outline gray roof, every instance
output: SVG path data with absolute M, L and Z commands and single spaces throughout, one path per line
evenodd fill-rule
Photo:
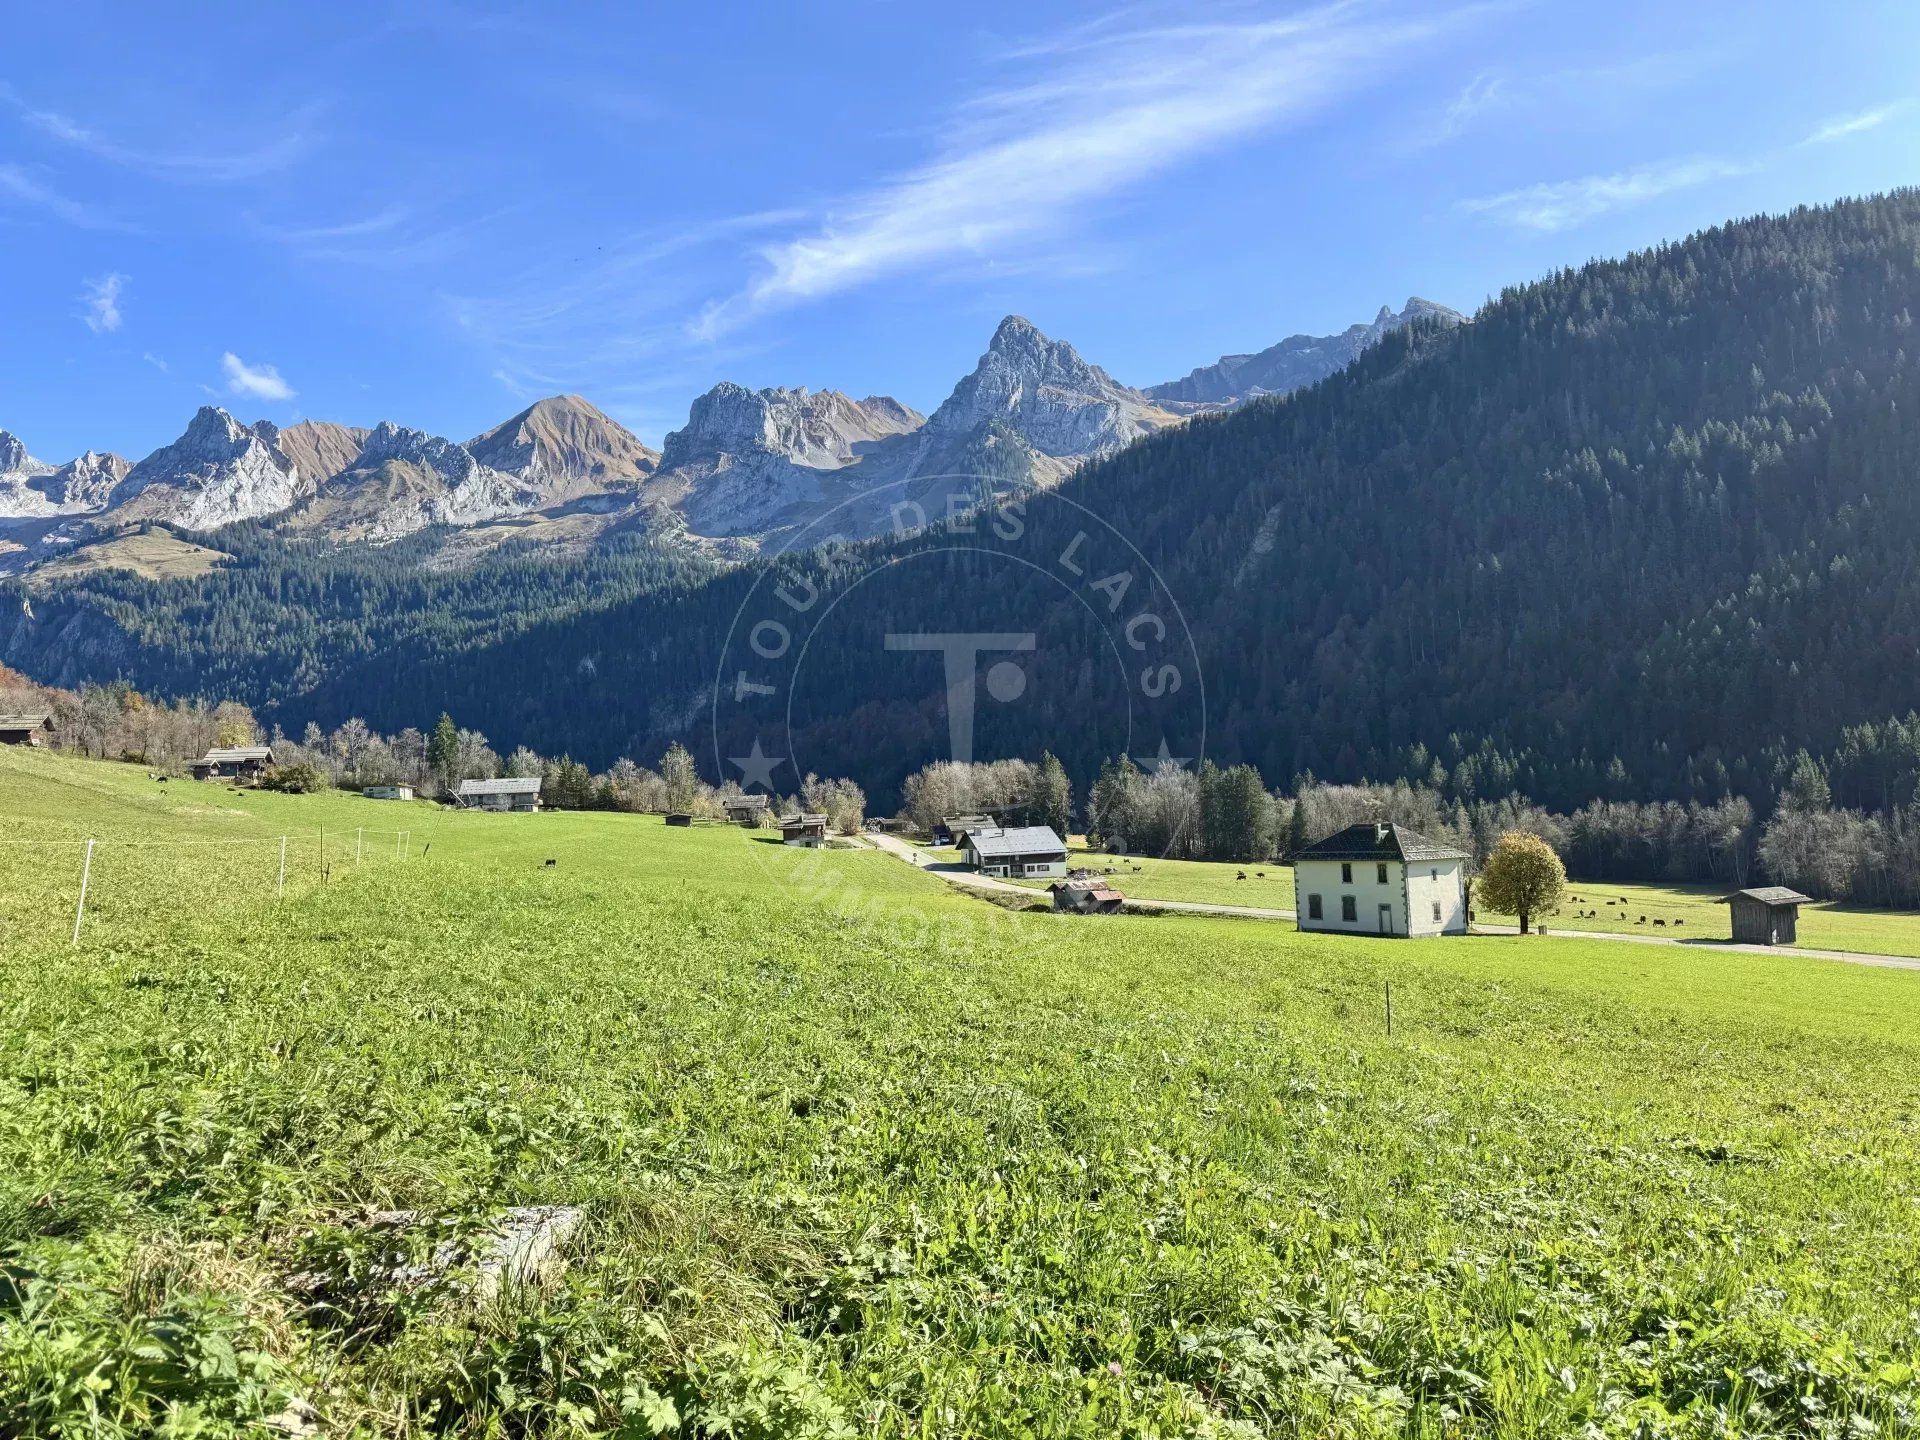
M 51 724 L 51 712 L 26 712 L 23 713 L 0 714 L 0 729 L 8 730 L 25 729 L 35 729 Z
M 729 797 L 723 802 L 725 807 L 730 809 L 741 808 L 763 809 L 769 804 L 769 796 L 762 794 L 743 794 Z
M 1780 906 L 1813 903 L 1810 898 L 1786 887 L 1771 886 L 1742 889 L 1722 898 L 1722 904 L 1744 897 L 1770 906 Z
M 468 796 L 501 794 L 508 795 L 538 793 L 542 783 L 540 777 L 508 777 L 496 779 L 471 779 L 461 781 L 457 791 L 460 796 Z
M 779 818 L 778 825 L 782 828 L 800 828 L 806 826 L 824 826 L 829 818 L 824 814 L 803 814 L 783 816 Z
M 272 751 L 270 746 L 211 747 L 199 763 L 209 765 L 223 763 L 232 763 L 253 760 L 272 760 Z
M 983 830 L 972 833 L 969 838 L 972 848 L 983 858 L 1007 856 L 1057 853 L 1064 858 L 1067 846 L 1050 826 L 1033 826 L 987 832 Z
M 1444 843 L 1432 840 L 1395 823 L 1361 822 L 1347 827 L 1320 841 L 1305 847 L 1294 856 L 1295 860 L 1425 861 L 1467 859 L 1464 851 Z

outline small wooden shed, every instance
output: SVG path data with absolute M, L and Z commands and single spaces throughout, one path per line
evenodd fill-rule
M 52 732 L 52 717 L 48 712 L 29 712 L 24 713 L 0 714 L 0 745 L 40 746 L 46 744 L 46 737 Z
M 690 813 L 682 812 L 670 812 L 665 817 L 666 825 L 678 828 L 687 828 L 692 826 L 693 817 Z
M 1722 898 L 1731 908 L 1732 939 L 1736 942 L 1769 945 L 1788 945 L 1796 943 L 1798 907 L 1810 902 L 1810 898 L 1785 887 L 1774 886 L 1744 889 Z
M 803 814 L 781 817 L 778 824 L 782 834 L 782 844 L 818 848 L 826 844 L 828 817 L 823 814 Z
M 1076 876 L 1049 886 L 1054 910 L 1087 913 L 1111 913 L 1120 910 L 1125 899 L 1122 894 L 1101 878 Z
M 769 797 L 763 794 L 742 794 L 727 798 L 723 803 L 727 819 L 732 823 L 749 827 L 756 827 L 762 824 L 768 811 Z

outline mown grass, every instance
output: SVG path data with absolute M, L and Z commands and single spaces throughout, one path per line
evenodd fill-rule
M 1203 917 L 1055 917 L 993 909 L 877 852 L 790 852 L 739 830 L 673 830 L 633 816 L 437 816 L 429 854 L 191 913 L 7 943 L 0 965 L 0 1431 L 11 1434 L 249 1434 L 296 1396 L 335 1434 L 1034 1435 L 1837 1435 L 1914 1433 L 1920 1197 L 1920 976 L 1804 959 L 1507 938 L 1397 945 Z M 399 1205 L 469 1228 L 506 1204 L 577 1203 L 588 1218 L 557 1281 L 474 1314 L 450 1296 L 383 1285 L 361 1217 Z M 219 795 L 241 817 L 154 812 L 136 774 L 54 758 L 0 759 L 0 810 L 12 823 L 67 776 L 87 776 L 89 823 L 197 837 L 341 816 L 372 802 Z M 324 1275 L 326 1304 L 286 1282 Z
M 1649 885 L 1570 880 L 1567 901 L 1560 912 L 1546 919 L 1550 930 L 1566 932 L 1652 934 L 1678 939 L 1730 940 L 1730 908 L 1719 901 L 1732 887 L 1697 885 Z M 1802 906 L 1799 917 L 1797 947 L 1920 957 L 1920 913 L 1877 909 L 1826 902 Z M 1514 917 L 1476 909 L 1476 921 L 1513 925 Z
M 1269 862 L 1234 864 L 1116 855 L 1076 840 L 1069 845 L 1069 868 L 1087 867 L 1104 873 L 1111 870 L 1115 885 L 1130 898 L 1166 900 L 1292 910 L 1295 900 L 1292 868 Z M 923 847 L 932 864 L 961 864 L 961 852 L 951 847 Z M 1016 879 L 1011 882 L 1044 891 L 1052 881 Z

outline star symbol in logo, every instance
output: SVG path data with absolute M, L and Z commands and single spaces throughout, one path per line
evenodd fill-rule
M 1156 776 L 1177 774 L 1182 771 L 1191 757 L 1174 756 L 1171 752 L 1167 739 L 1163 735 L 1157 755 L 1134 757 L 1143 769 Z
M 785 757 L 766 755 L 757 736 L 747 756 L 730 757 L 731 762 L 742 771 L 741 785 L 744 790 L 757 785 L 770 793 L 775 789 L 771 771 L 785 761 Z

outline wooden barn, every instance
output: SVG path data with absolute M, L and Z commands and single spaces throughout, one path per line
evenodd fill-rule
M 210 749 L 202 759 L 190 763 L 189 770 L 196 780 L 231 780 L 243 783 L 256 783 L 266 769 L 275 764 L 271 746 L 246 746 L 242 747 L 218 747 Z
M 743 794 L 727 798 L 723 803 L 727 819 L 734 824 L 750 827 L 757 827 L 763 823 L 768 811 L 769 797 L 763 794 Z
M 1790 945 L 1796 943 L 1798 907 L 1811 902 L 1810 898 L 1785 887 L 1774 886 L 1743 889 L 1722 898 L 1730 906 L 1732 938 L 1735 942 L 1768 945 Z
M 45 712 L 0 714 L 0 745 L 39 746 L 45 745 L 52 730 L 52 716 Z
M 938 845 L 964 846 L 966 834 L 976 829 L 997 827 L 995 816 L 984 814 L 946 816 L 934 824 L 930 838 Z
M 665 824 L 670 827 L 681 828 L 690 828 L 693 823 L 693 816 L 686 812 L 670 812 L 665 817 Z
M 529 813 L 540 810 L 540 777 L 507 777 L 496 779 L 468 779 L 460 782 L 455 797 L 459 807 L 497 812 Z
M 1103 879 L 1096 877 L 1073 877 L 1049 886 L 1054 910 L 1081 913 L 1110 913 L 1118 911 L 1124 903 L 1124 896 Z
M 781 817 L 778 823 L 782 836 L 782 844 L 818 848 L 826 844 L 828 817 L 823 814 L 803 814 Z

